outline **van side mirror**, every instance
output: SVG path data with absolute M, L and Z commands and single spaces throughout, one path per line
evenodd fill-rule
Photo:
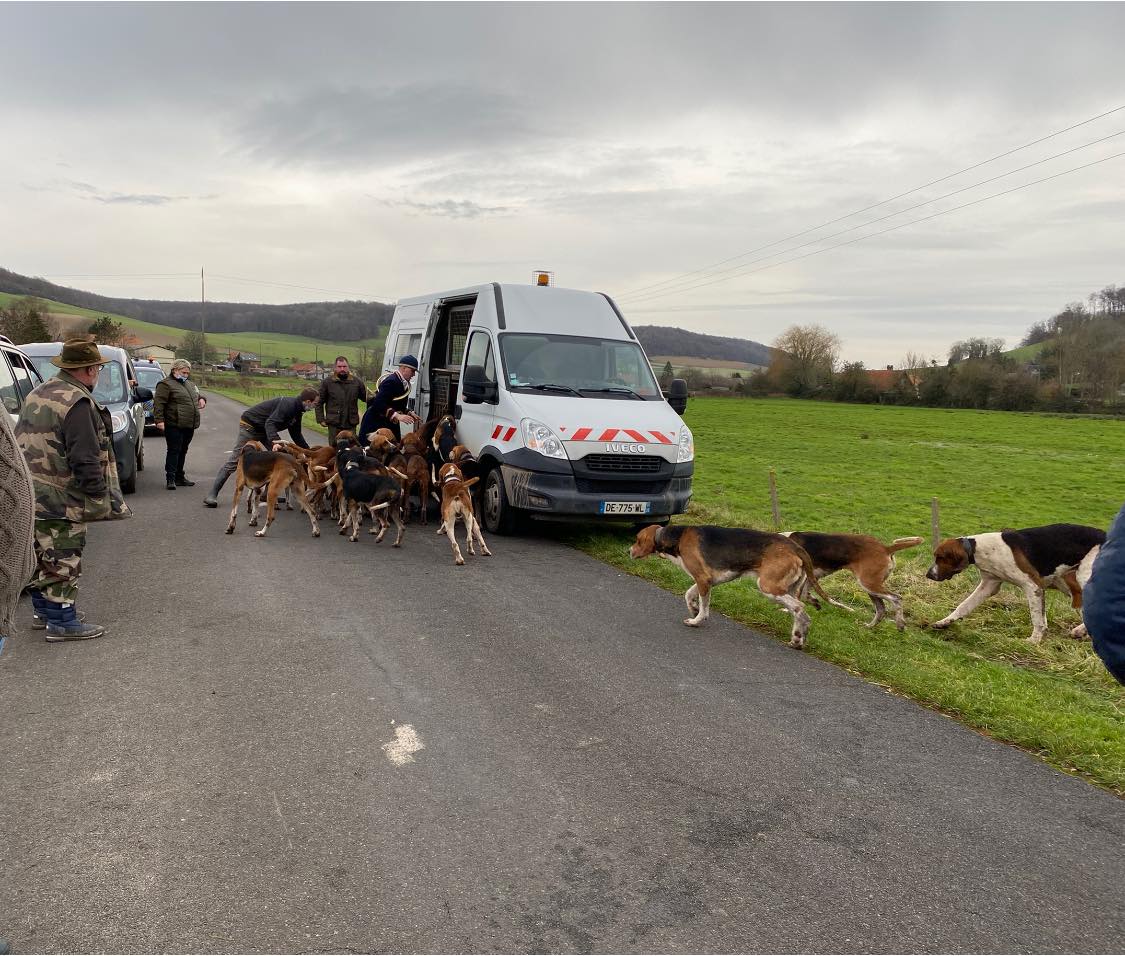
M 688 387 L 685 379 L 673 379 L 670 384 L 669 388 L 665 394 L 668 403 L 677 414 L 681 415 L 685 412 L 688 401 Z
M 497 383 L 488 381 L 485 377 L 483 368 L 478 365 L 473 366 L 466 366 L 462 390 L 463 398 L 466 404 L 495 403 L 498 399 L 499 390 Z
M 133 390 L 133 398 L 136 403 L 143 403 L 153 399 L 153 392 L 146 387 L 137 385 Z

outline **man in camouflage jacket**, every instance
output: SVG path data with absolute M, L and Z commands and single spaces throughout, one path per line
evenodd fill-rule
M 65 341 L 61 354 L 50 361 L 61 369 L 57 376 L 36 387 L 28 396 L 16 428 L 17 437 L 32 476 L 36 500 L 35 538 L 36 572 L 29 587 L 38 621 L 45 622 L 48 642 L 101 637 L 105 628 L 82 622 L 74 606 L 87 522 L 131 517 L 120 488 L 112 446 L 112 427 L 109 411 L 93 397 L 92 389 L 105 362 L 91 336 Z

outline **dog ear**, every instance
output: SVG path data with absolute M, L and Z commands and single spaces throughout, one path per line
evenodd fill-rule
M 665 528 L 660 526 L 655 526 L 656 530 L 654 536 L 654 547 L 658 550 L 662 549 L 665 545 L 664 538 L 665 540 Z

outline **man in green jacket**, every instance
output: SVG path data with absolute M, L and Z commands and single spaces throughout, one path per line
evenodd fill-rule
M 318 392 L 318 401 L 315 411 L 316 421 L 322 425 L 327 425 L 329 444 L 335 446 L 337 433 L 342 430 L 355 431 L 359 421 L 358 402 L 368 403 L 368 393 L 362 380 L 351 372 L 347 358 L 343 355 L 336 357 L 333 374 L 321 381 Z
M 191 363 L 183 359 L 178 359 L 172 363 L 170 373 L 157 385 L 154 396 L 154 413 L 155 427 L 164 434 L 167 444 L 165 469 L 167 490 L 174 490 L 178 487 L 191 487 L 196 483 L 186 478 L 185 467 L 186 455 L 195 430 L 199 427 L 201 410 L 206 406 L 206 402 L 190 379 Z
M 113 454 L 111 415 L 91 394 L 102 366 L 106 363 L 91 335 L 65 341 L 61 353 L 51 360 L 61 371 L 28 394 L 15 434 L 31 472 L 36 499 L 35 538 L 36 571 L 29 587 L 37 620 L 46 624 L 46 641 L 84 640 L 101 636 L 105 628 L 83 622 L 74 607 L 87 522 L 132 517 L 122 495 Z

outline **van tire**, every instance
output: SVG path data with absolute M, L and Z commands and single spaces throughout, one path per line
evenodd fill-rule
M 144 471 L 144 450 L 143 439 L 138 446 L 136 457 L 137 465 L 136 469 L 138 473 Z
M 136 472 L 135 472 L 127 478 L 121 479 L 120 482 L 121 489 L 124 494 L 132 494 L 136 492 L 136 487 L 137 479 Z
M 510 505 L 506 496 L 501 468 L 498 464 L 488 472 L 484 480 L 480 499 L 481 521 L 485 529 L 493 534 L 508 535 L 515 533 L 519 525 L 519 512 Z

